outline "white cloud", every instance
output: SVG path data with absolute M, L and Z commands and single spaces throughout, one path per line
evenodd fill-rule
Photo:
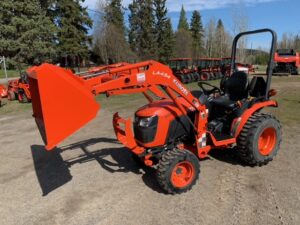
M 180 11 L 182 5 L 184 5 L 186 11 L 198 10 L 213 9 L 229 7 L 233 5 L 237 5 L 242 3 L 246 5 L 255 5 L 261 3 L 266 3 L 276 1 L 280 1 L 278 0 L 189 0 L 183 1 L 171 0 L 167 0 L 167 6 L 169 11 L 171 12 L 175 12 Z M 95 9 L 96 7 L 96 2 L 99 0 L 86 0 L 84 4 L 84 5 L 89 7 L 91 9 Z M 132 0 L 123 0 L 123 5 L 126 6 L 132 2 Z
M 96 9 L 96 2 L 99 0 L 85 0 L 85 3 L 84 1 L 83 5 L 88 7 L 90 9 Z

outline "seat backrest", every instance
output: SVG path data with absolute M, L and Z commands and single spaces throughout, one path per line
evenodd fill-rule
M 248 84 L 249 84 L 248 80 L 248 76 L 245 72 L 241 71 L 237 71 L 239 72 L 234 72 L 225 82 L 224 87 L 225 85 L 225 94 L 227 94 L 232 101 L 238 101 L 244 99 L 248 97 Z
M 255 97 L 261 97 L 265 95 L 266 91 L 266 90 L 267 85 L 265 79 L 262 77 L 255 77 L 257 76 L 253 77 L 250 83 L 249 88 L 249 92 L 250 96 Z

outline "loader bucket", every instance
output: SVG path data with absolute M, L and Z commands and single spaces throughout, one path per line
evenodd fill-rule
M 55 147 L 62 141 L 96 117 L 97 113 L 100 108 L 100 106 L 95 100 L 90 88 L 86 85 L 82 79 L 75 76 L 71 72 L 56 66 L 48 64 L 43 64 L 43 65 L 27 71 L 29 75 L 30 93 L 31 91 L 32 99 L 33 115 L 47 150 L 51 150 Z

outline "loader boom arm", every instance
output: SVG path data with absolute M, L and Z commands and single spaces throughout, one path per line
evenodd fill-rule
M 154 61 L 147 61 L 135 64 L 126 64 L 116 67 L 106 68 L 94 75 L 78 77 L 71 72 L 56 66 L 48 64 L 44 64 L 28 71 L 32 97 L 33 109 L 33 115 L 48 150 L 53 149 L 56 145 L 82 127 L 96 116 L 100 106 L 95 100 L 93 95 L 104 94 L 108 96 L 124 94 L 143 93 L 149 101 L 154 101 L 146 92 L 151 92 L 159 98 L 168 98 L 172 100 L 185 115 L 188 109 L 182 105 L 178 99 L 180 97 L 184 98 L 196 113 L 195 123 L 194 126 L 197 136 L 201 134 L 207 121 L 206 107 L 196 98 L 191 93 L 173 74 L 170 68 L 164 65 Z

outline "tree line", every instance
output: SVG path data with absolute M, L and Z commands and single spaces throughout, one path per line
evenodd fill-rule
M 231 43 L 232 39 L 229 33 L 225 28 L 221 19 L 216 21 L 212 18 L 206 26 L 203 25 L 201 13 L 196 10 L 192 12 L 192 16 L 190 21 L 188 21 L 184 7 L 182 6 L 178 25 L 176 31 L 173 30 L 171 20 L 168 16 L 168 10 L 166 6 L 166 0 L 133 0 L 128 7 L 128 28 L 125 24 L 125 10 L 122 5 L 120 0 L 113 0 L 107 1 L 99 0 L 97 10 L 99 13 L 94 25 L 94 33 L 93 52 L 96 61 L 103 63 L 111 63 L 121 61 L 132 61 L 154 59 L 159 61 L 165 63 L 172 57 L 181 58 L 220 57 L 230 56 Z
M 98 0 L 93 21 L 89 15 L 89 9 L 82 6 L 83 0 L 33 0 L 29 1 L 19 0 L 0 0 L 0 55 L 7 57 L 8 68 L 16 68 L 21 64 L 32 65 L 44 62 L 57 63 L 63 66 L 72 67 L 85 64 L 90 61 L 100 64 L 114 63 L 124 61 L 131 62 L 152 59 L 165 63 L 171 58 L 191 58 L 208 57 L 213 58 L 230 56 L 231 51 L 232 35 L 248 30 L 248 20 L 242 10 L 237 10 L 233 17 L 234 30 L 230 33 L 221 19 L 210 19 L 207 24 L 203 24 L 201 13 L 196 10 L 192 12 L 191 20 L 188 20 L 184 6 L 182 6 L 177 30 L 173 30 L 172 22 L 168 15 L 166 0 L 133 0 L 126 9 L 122 5 L 122 0 Z M 284 34 L 278 45 L 281 48 L 291 48 L 300 51 L 300 35 Z M 254 63 L 265 63 L 267 57 L 263 51 L 259 51 L 250 59 Z M 239 45 L 239 58 L 243 61 L 247 52 L 247 43 L 244 39 Z
M 278 48 L 283 49 L 293 49 L 298 52 L 300 52 L 300 34 L 284 33 L 282 36 L 282 37 L 278 44 Z
M 83 0 L 32 0 L 28 1 L 20 0 L 0 0 L 0 55 L 7 57 L 7 63 L 9 68 L 16 68 L 23 64 L 32 65 L 44 62 L 67 64 L 69 62 L 74 63 L 88 57 L 89 53 L 89 46 L 92 42 L 92 38 L 88 35 L 88 31 L 92 28 L 92 21 L 88 14 L 87 8 L 82 7 Z

